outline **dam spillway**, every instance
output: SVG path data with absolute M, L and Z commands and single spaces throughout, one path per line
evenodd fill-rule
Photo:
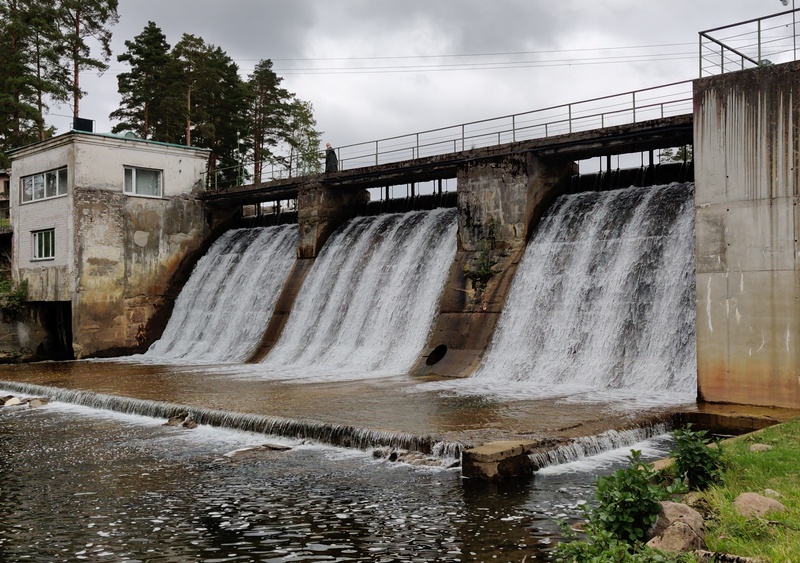
M 504 387 L 513 393 L 560 394 L 584 393 L 588 390 L 635 390 L 642 393 L 692 397 L 695 387 L 694 256 L 693 185 L 678 183 L 664 186 L 562 196 L 544 218 L 526 250 L 489 351 L 470 383 L 485 384 L 495 392 Z
M 221 236 L 198 263 L 176 301 L 173 313 L 161 338 L 150 347 L 143 357 L 155 361 L 179 361 L 195 363 L 240 362 L 245 360 L 257 345 L 268 323 L 281 288 L 293 263 L 299 234 L 296 224 L 273 227 L 230 230 Z
M 447 272 L 456 250 L 456 210 L 439 208 L 435 210 L 354 218 L 338 229 L 326 244 L 304 283 L 282 335 L 263 363 L 263 367 L 273 373 L 351 378 L 356 377 L 407 373 L 424 346 L 434 318 Z

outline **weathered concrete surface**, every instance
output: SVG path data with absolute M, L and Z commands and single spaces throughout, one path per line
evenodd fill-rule
M 281 293 L 277 300 L 269 323 L 258 347 L 248 360 L 249 363 L 257 363 L 263 360 L 278 340 L 293 308 L 295 301 L 310 270 L 314 263 L 315 259 L 297 259 L 283 286 Z
M 534 446 L 534 442 L 526 441 L 516 441 L 510 440 L 487 443 L 464 451 L 462 455 L 462 477 L 482 481 L 505 481 L 517 478 L 531 477 L 535 468 L 528 454 Z
M 58 333 L 59 327 L 58 317 L 60 309 L 68 315 L 69 303 L 28 303 L 16 319 L 0 318 L 0 363 L 8 363 L 63 359 L 70 359 L 65 348 L 66 343 L 59 341 L 65 336 Z
M 138 350 L 141 344 L 152 339 L 146 334 L 149 320 L 165 302 L 170 281 L 178 271 L 183 259 L 203 245 L 211 230 L 206 221 L 203 203 L 191 196 L 182 196 L 162 199 L 132 198 L 118 191 L 75 188 L 72 193 L 76 224 L 74 242 L 77 277 L 75 295 L 73 299 L 73 346 L 76 357 L 91 355 L 105 355 Z
M 355 216 L 360 204 L 369 201 L 369 193 L 365 190 L 347 191 L 330 187 L 322 183 L 309 183 L 301 186 L 298 193 L 298 221 L 300 232 L 300 242 L 298 248 L 298 258 L 304 259 L 315 258 L 328 238 L 341 224 Z
M 800 334 L 800 248 L 799 174 L 800 166 L 800 63 L 790 63 L 702 79 L 695 82 L 696 254 L 698 394 L 704 401 L 800 408 L 800 373 L 798 369 Z
M 478 365 L 491 340 L 493 332 L 506 301 L 511 282 L 531 233 L 549 204 L 568 189 L 573 167 L 572 161 L 541 159 L 529 153 L 487 161 L 468 163 L 458 173 L 458 247 L 441 300 L 440 310 L 427 346 L 411 372 L 418 375 L 432 374 L 452 376 L 466 376 Z M 434 350 L 447 352 L 433 355 Z

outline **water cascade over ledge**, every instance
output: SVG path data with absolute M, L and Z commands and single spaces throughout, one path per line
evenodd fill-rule
M 694 400 L 696 385 L 694 247 L 694 205 L 692 184 L 673 184 L 649 188 L 637 188 L 563 196 L 557 200 L 539 225 L 519 267 L 491 345 L 481 365 L 471 377 L 461 381 L 426 385 L 462 392 L 488 394 L 510 398 L 567 397 L 571 400 L 597 400 L 628 396 L 645 403 L 685 402 Z
M 426 211 L 355 218 L 338 229 L 327 242 L 304 283 L 281 337 L 264 361 L 264 368 L 282 376 L 288 374 L 307 377 L 352 378 L 406 373 L 424 346 L 434 320 L 448 271 L 456 250 L 456 211 L 451 208 Z
M 294 262 L 299 233 L 296 224 L 273 227 L 231 230 L 221 236 L 198 263 L 176 301 L 172 316 L 161 338 L 150 347 L 144 357 L 157 361 L 181 361 L 193 363 L 243 362 L 257 346 L 270 318 L 282 286 Z

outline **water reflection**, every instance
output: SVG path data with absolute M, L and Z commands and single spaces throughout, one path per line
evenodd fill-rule
M 528 483 L 499 487 L 462 486 L 458 471 L 410 467 L 372 458 L 368 453 L 320 447 L 284 440 L 292 449 L 285 452 L 270 451 L 246 456 L 225 456 L 231 450 L 264 442 L 264 436 L 202 427 L 195 431 L 161 426 L 161 421 L 57 404 L 34 410 L 0 410 L 0 428 L 4 451 L 0 464 L 0 560 L 236 561 L 249 560 L 409 561 L 414 560 L 463 561 L 492 559 L 533 561 L 543 557 L 558 535 L 554 518 L 580 518 L 580 505 L 590 494 L 591 473 L 543 474 Z

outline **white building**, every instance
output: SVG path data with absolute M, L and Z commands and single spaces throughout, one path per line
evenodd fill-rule
M 17 281 L 28 280 L 29 301 L 61 304 L 53 310 L 65 318 L 63 330 L 70 331 L 75 356 L 115 354 L 134 350 L 146 340 L 147 325 L 169 299 L 168 285 L 184 259 L 200 247 L 209 233 L 203 204 L 193 196 L 202 191 L 209 150 L 112 135 L 73 131 L 11 152 L 10 198 L 13 236 L 13 275 Z

